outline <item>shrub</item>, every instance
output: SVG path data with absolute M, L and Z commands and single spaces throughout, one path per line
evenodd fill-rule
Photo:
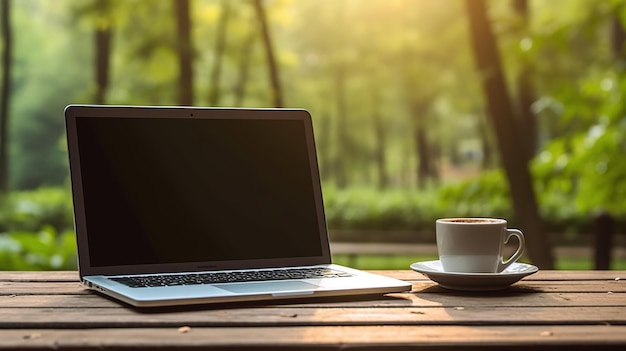
M 33 232 L 37 231 L 46 226 L 50 226 L 57 232 L 61 232 L 73 230 L 73 211 L 71 193 L 68 188 L 60 187 L 54 188 L 41 188 L 36 190 L 13 192 L 9 194 L 7 199 L 2 205 L 2 211 L 0 211 L 0 233 L 5 232 L 22 231 Z
M 432 220 L 436 214 L 436 190 L 421 191 L 397 189 L 389 190 L 379 190 L 371 188 L 354 188 L 342 190 L 334 188 L 324 189 L 324 198 L 326 215 L 329 228 L 336 229 L 399 230 L 418 230 L 430 228 Z
M 58 270 L 77 269 L 75 237 L 73 231 L 68 231 L 58 234 L 52 226 L 46 226 L 37 232 L 17 232 L 0 234 L 0 268 L 4 270 Z

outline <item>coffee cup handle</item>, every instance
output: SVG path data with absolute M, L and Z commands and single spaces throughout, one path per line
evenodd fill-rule
M 520 230 L 514 229 L 506 229 L 508 235 L 506 237 L 504 244 L 507 244 L 510 238 L 514 236 L 518 238 L 518 247 L 514 254 L 507 260 L 499 262 L 498 267 L 498 272 L 501 272 L 509 266 L 520 258 L 524 251 L 525 245 L 525 240 L 524 236 Z

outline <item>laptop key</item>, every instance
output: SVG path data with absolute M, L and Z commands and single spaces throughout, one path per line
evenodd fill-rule
M 326 268 L 300 268 L 296 269 L 283 269 L 251 271 L 244 271 L 205 273 L 173 274 L 163 275 L 113 277 L 110 279 L 133 288 L 185 285 L 215 284 L 224 283 L 279 280 L 327 278 L 344 277 L 352 276 L 350 273 L 343 272 Z

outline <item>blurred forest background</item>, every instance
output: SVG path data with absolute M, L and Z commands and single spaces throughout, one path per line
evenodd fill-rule
M 63 112 L 69 103 L 270 107 L 306 107 L 313 114 L 328 221 L 333 240 L 404 241 L 433 241 L 434 219 L 449 216 L 493 216 L 506 218 L 527 235 L 529 260 L 544 268 L 554 268 L 554 244 L 588 245 L 595 215 L 606 212 L 614 219 L 618 233 L 624 233 L 626 218 L 626 57 L 626 1 L 546 0 L 117 0 L 0 0 L 1 89 L 0 101 L 0 269 L 52 269 L 76 267 Z

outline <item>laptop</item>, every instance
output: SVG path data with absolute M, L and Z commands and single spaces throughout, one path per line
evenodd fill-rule
M 400 292 L 411 290 L 410 283 L 338 265 L 332 264 L 311 117 L 307 110 L 136 106 L 69 105 L 65 110 L 65 116 L 80 278 L 85 286 L 131 305 L 140 307 L 181 305 Z

